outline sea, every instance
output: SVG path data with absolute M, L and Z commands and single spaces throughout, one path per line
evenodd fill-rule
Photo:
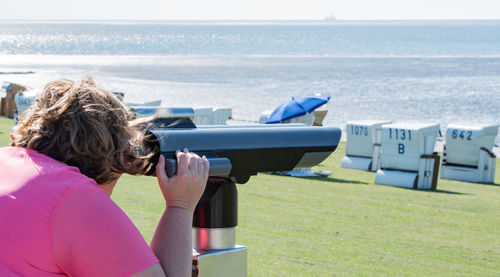
M 140 102 L 161 99 L 166 106 L 194 107 L 230 107 L 234 119 L 248 122 L 257 121 L 262 111 L 269 111 L 294 96 L 315 92 L 331 94 L 331 100 L 324 106 L 329 110 L 323 124 L 344 127 L 347 121 L 368 120 L 390 120 L 397 122 L 439 123 L 443 131 L 449 123 L 484 124 L 500 124 L 500 20 L 446 21 L 338 21 L 0 21 L 0 81 L 16 82 L 37 89 L 49 81 L 59 78 L 78 79 L 86 75 L 92 76 L 100 86 L 109 90 L 125 92 L 125 102 Z M 495 142 L 500 144 L 500 135 Z

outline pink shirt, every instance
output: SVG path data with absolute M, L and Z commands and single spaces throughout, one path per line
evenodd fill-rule
M 158 261 L 139 232 L 127 216 L 93 180 L 80 173 L 78 169 L 57 161 L 35 151 L 17 147 L 0 148 L 0 276 L 128 276 L 139 272 Z

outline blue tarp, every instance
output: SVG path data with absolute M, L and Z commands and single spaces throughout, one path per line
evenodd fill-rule
M 2 89 L 7 90 L 13 89 L 12 88 L 12 87 L 11 83 L 5 82 L 3 82 L 2 85 Z

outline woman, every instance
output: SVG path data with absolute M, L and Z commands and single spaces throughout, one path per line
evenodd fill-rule
M 156 167 L 156 177 L 167 204 L 149 247 L 128 217 L 110 198 L 113 189 L 122 173 L 140 174 L 150 169 L 149 156 L 141 156 L 138 150 L 142 145 L 141 122 L 133 121 L 133 115 L 114 95 L 97 87 L 89 78 L 81 81 L 57 80 L 49 83 L 30 109 L 22 117 L 14 130 L 12 147 L 0 148 L 0 276 L 191 276 L 191 237 L 192 214 L 207 182 L 209 165 L 208 160 L 186 150 L 177 152 L 178 170 L 176 177 L 168 178 L 164 169 L 165 161 L 161 156 Z

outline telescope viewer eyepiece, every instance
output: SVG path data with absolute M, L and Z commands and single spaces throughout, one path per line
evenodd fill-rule
M 251 176 L 259 172 L 278 171 L 289 171 L 297 167 L 311 167 L 318 164 L 328 157 L 337 147 L 342 133 L 338 127 L 311 127 L 303 125 L 254 125 L 236 126 L 232 125 L 210 126 L 197 126 L 184 124 L 179 127 L 170 125 L 166 127 L 155 125 L 148 129 L 150 139 L 147 148 L 157 153 L 150 161 L 156 165 L 160 154 L 166 158 L 166 171 L 169 178 L 177 172 L 176 151 L 186 148 L 200 156 L 205 155 L 210 163 L 209 177 L 230 177 L 238 183 L 246 183 Z M 147 175 L 154 175 L 154 172 L 148 172 Z

